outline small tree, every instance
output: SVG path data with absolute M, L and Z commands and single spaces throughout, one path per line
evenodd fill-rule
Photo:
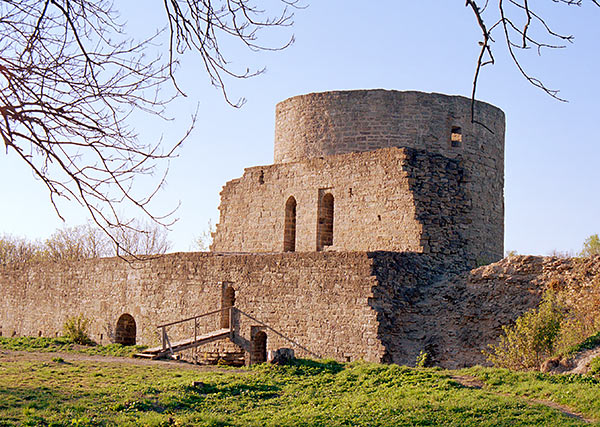
M 93 342 L 89 336 L 89 330 L 90 320 L 84 317 L 82 313 L 77 316 L 68 318 L 63 327 L 63 332 L 64 336 L 71 341 L 76 344 L 87 345 L 93 344 Z
M 557 339 L 561 330 L 561 324 L 564 318 L 564 308 L 558 301 L 554 293 L 548 292 L 544 297 L 539 307 L 528 311 L 516 320 L 515 325 L 502 327 L 504 334 L 497 345 L 491 345 L 486 357 L 494 366 L 512 369 L 522 370 L 537 369 L 544 359 L 552 355 Z
M 593 234 L 584 241 L 582 250 L 579 255 L 583 257 L 588 257 L 596 255 L 600 255 L 600 238 L 598 234 Z

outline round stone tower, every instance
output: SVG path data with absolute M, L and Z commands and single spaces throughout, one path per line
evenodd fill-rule
M 306 94 L 293 97 L 279 103 L 276 108 L 274 163 L 297 161 L 308 158 L 353 152 L 371 151 L 379 148 L 396 147 L 411 147 L 441 154 L 453 158 L 459 155 L 476 160 L 486 157 L 493 158 L 502 173 L 504 146 L 504 113 L 499 108 L 476 100 L 474 111 L 476 123 L 471 123 L 471 102 L 469 98 L 431 93 L 378 90 L 357 90 Z
M 505 117 L 501 109 L 477 100 L 473 107 L 473 121 L 471 117 L 472 106 L 470 98 L 432 93 L 391 91 L 385 90 L 352 90 L 309 94 L 292 97 L 278 104 L 276 108 L 274 159 L 276 164 L 346 153 L 370 151 L 391 147 L 409 147 L 460 160 L 464 169 L 464 186 L 472 202 L 472 210 L 466 214 L 468 224 L 472 224 L 466 232 L 472 244 L 480 248 L 481 259 L 476 260 L 481 263 L 498 260 L 503 257 L 504 215 L 504 149 Z

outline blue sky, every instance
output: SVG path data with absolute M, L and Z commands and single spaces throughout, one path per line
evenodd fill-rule
M 274 104 L 291 96 L 319 91 L 372 88 L 434 92 L 470 96 L 480 34 L 470 10 L 464 7 L 464 1 L 432 0 L 409 1 L 383 0 L 377 2 L 320 0 L 295 13 L 295 26 L 276 33 L 264 33 L 266 43 L 278 41 L 294 33 L 297 42 L 283 52 L 248 53 L 234 44 L 226 43 L 233 66 L 267 67 L 267 73 L 253 79 L 227 82 L 231 97 L 246 97 L 247 103 L 239 110 L 226 105 L 219 91 L 210 86 L 195 57 L 184 57 L 177 76 L 188 97 L 176 101 L 169 112 L 172 122 L 138 119 L 134 124 L 143 139 L 151 141 L 161 136 L 168 142 L 180 137 L 190 122 L 190 114 L 198 107 L 199 117 L 194 131 L 170 166 L 167 184 L 154 203 L 157 211 L 165 211 L 181 202 L 170 236 L 176 251 L 190 250 L 193 238 L 206 229 L 208 220 L 218 221 L 219 192 L 226 181 L 242 176 L 244 167 L 273 163 Z M 509 61 L 500 33 L 496 33 L 495 54 L 497 64 L 484 68 L 478 86 L 478 98 L 504 109 L 507 121 L 505 175 L 505 249 L 527 254 L 547 254 L 554 250 L 577 252 L 588 235 L 600 232 L 600 199 L 597 192 L 600 179 L 600 140 L 598 129 L 599 116 L 596 100 L 600 99 L 600 62 L 598 53 L 600 9 L 587 4 L 579 9 L 545 1 L 539 10 L 558 31 L 575 35 L 575 43 L 562 50 L 544 51 L 541 57 L 532 49 L 523 56 L 523 64 L 550 87 L 559 89 L 569 103 L 558 102 L 527 83 Z M 0 232 L 43 239 L 63 224 L 51 208 L 45 189 L 12 154 L 0 153 L 0 177 L 3 181 Z M 121 9 L 132 34 L 148 33 L 162 21 L 161 1 L 144 2 L 144 13 L 139 13 L 140 2 L 123 2 L 128 9 Z M 85 217 L 78 207 L 61 204 L 69 226 L 85 222 Z

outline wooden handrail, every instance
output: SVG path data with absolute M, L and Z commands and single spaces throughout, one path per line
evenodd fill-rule
M 211 315 L 222 312 L 226 310 L 229 310 L 234 307 L 227 307 L 220 309 L 206 313 L 181 320 L 168 323 L 160 325 L 157 326 L 157 330 L 158 329 L 178 324 L 197 319 Z
M 295 346 L 318 358 L 322 357 L 279 332 L 267 324 L 246 313 L 238 308 L 230 306 L 181 320 L 168 323 L 157 326 L 158 329 L 162 329 L 162 343 L 163 351 L 167 350 L 167 344 L 172 354 L 171 344 L 166 332 L 166 327 L 182 323 L 193 320 L 195 321 L 200 318 L 229 310 L 229 321 L 230 337 L 233 342 L 234 334 L 233 315 L 234 311 L 239 313 L 244 316 L 263 326 L 274 333 Z M 194 339 L 196 339 L 197 329 L 197 322 L 194 323 Z
M 234 307 L 230 307 L 234 310 L 252 320 L 260 324 L 280 337 L 315 357 L 320 359 L 321 355 L 316 354 L 298 343 L 287 337 L 267 324 L 244 312 L 238 308 Z

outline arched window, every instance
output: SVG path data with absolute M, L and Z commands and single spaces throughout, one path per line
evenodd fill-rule
M 136 345 L 136 323 L 134 319 L 131 315 L 127 314 L 122 314 L 119 318 L 117 322 L 115 333 L 115 343 L 125 345 Z
M 262 363 L 267 361 L 267 334 L 263 331 L 259 331 L 253 336 L 252 341 L 251 364 L 258 363 Z
M 317 232 L 317 250 L 321 251 L 324 247 L 333 245 L 333 233 L 334 211 L 334 196 L 330 193 L 326 193 L 319 202 Z
M 224 290 L 222 296 L 222 309 L 225 309 L 229 307 L 233 307 L 235 304 L 235 291 L 232 286 L 228 285 Z M 221 328 L 227 329 L 230 328 L 230 310 L 221 310 Z
M 296 208 L 297 204 L 295 198 L 292 196 L 290 196 L 287 201 L 285 207 L 284 235 L 283 252 L 295 252 L 296 230 Z

